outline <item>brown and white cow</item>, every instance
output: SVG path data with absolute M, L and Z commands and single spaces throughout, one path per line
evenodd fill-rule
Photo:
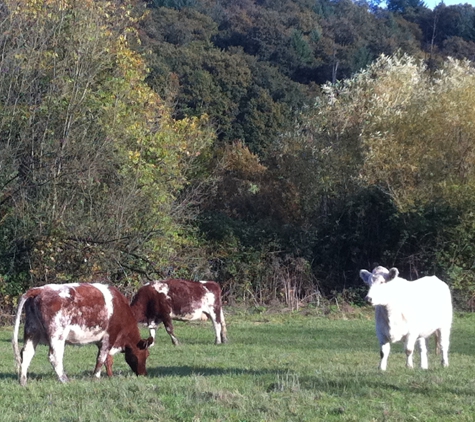
M 99 348 L 96 365 L 93 374 L 99 379 L 101 372 L 101 368 L 105 364 L 108 377 L 112 375 L 113 355 L 119 352 L 125 353 L 125 360 L 136 375 L 146 375 L 146 360 L 149 354 L 148 347 L 153 343 L 153 339 L 142 340 L 136 322 L 126 298 L 114 287 L 103 284 L 72 283 L 74 284 L 50 284 L 28 290 L 21 298 L 18 306 L 12 342 L 21 385 L 26 385 L 28 369 L 38 344 L 49 345 L 49 359 L 60 381 L 67 383 L 68 379 L 63 369 L 63 359 L 65 344 L 96 344 Z M 18 334 L 23 306 L 25 308 L 24 345 L 20 353 L 18 343 Z
M 140 288 L 132 300 L 131 307 L 137 322 L 148 326 L 151 336 L 154 340 L 158 324 L 163 323 L 174 345 L 179 345 L 178 339 L 174 336 L 172 320 L 190 321 L 195 320 L 200 320 L 203 314 L 212 320 L 216 336 L 215 344 L 225 343 L 227 339 L 227 334 L 221 298 L 221 289 L 218 283 L 210 281 L 197 282 L 179 279 L 171 279 L 162 281 L 156 281 L 147 284 Z

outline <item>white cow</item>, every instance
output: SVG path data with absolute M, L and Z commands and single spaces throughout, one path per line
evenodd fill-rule
M 442 366 L 448 366 L 448 354 L 453 311 L 450 291 L 446 283 L 434 276 L 424 277 L 414 281 L 409 281 L 397 276 L 399 272 L 395 267 L 388 271 L 385 267 L 377 266 L 372 273 L 364 269 L 360 271 L 360 276 L 370 288 L 365 299 L 375 307 L 376 333 L 381 346 L 380 351 L 381 359 L 379 368 L 386 371 L 388 358 L 390 351 L 390 344 L 405 339 L 406 363 L 407 367 L 413 368 L 413 353 L 416 340 L 419 344 L 421 355 L 421 369 L 427 369 L 428 365 L 426 339 L 434 333 L 442 354 Z

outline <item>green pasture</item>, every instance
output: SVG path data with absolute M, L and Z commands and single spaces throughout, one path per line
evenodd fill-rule
M 47 357 L 47 348 L 40 345 L 30 368 L 28 385 L 24 389 L 18 384 L 10 341 L 11 327 L 0 328 L 0 421 L 202 421 L 434 421 L 475 421 L 475 315 L 461 313 L 455 317 L 449 368 L 442 369 L 432 343 L 428 371 L 406 369 L 404 355 L 401 344 L 393 345 L 387 373 L 377 371 L 379 354 L 372 315 L 364 310 L 350 315 L 338 314 L 323 316 L 310 311 L 298 313 L 242 312 L 228 312 L 227 318 L 230 343 L 220 346 L 213 345 L 214 336 L 208 321 L 192 324 L 176 323 L 176 333 L 183 344 L 174 348 L 163 328 L 157 332 L 157 344 L 152 348 L 148 364 L 149 377 L 137 377 L 132 374 L 121 355 L 115 357 L 113 378 L 92 379 L 90 375 L 95 364 L 96 346 L 67 347 L 65 354 L 65 368 L 72 382 L 64 385 L 58 382 Z

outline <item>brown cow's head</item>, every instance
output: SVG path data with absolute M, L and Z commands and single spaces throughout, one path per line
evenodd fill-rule
M 149 336 L 149 338 L 145 340 L 141 339 L 137 345 L 133 348 L 128 346 L 125 349 L 125 360 L 132 370 L 136 375 L 147 375 L 146 365 L 146 361 L 150 353 L 148 349 L 153 342 L 153 338 Z

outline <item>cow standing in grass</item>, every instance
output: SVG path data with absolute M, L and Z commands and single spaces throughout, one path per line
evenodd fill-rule
M 219 344 L 227 342 L 226 327 L 221 298 L 221 289 L 218 283 L 210 281 L 203 281 L 197 282 L 179 279 L 171 279 L 149 283 L 140 288 L 132 300 L 131 307 L 137 322 L 148 326 L 151 337 L 155 340 L 156 329 L 160 323 L 163 323 L 174 345 L 179 345 L 178 339 L 174 335 L 172 320 L 190 321 L 195 320 L 200 320 L 204 314 L 211 319 L 215 332 L 215 343 Z
M 380 351 L 381 359 L 379 368 L 386 371 L 388 357 L 390 352 L 390 344 L 404 339 L 407 359 L 406 366 L 413 368 L 413 353 L 416 341 L 419 345 L 421 354 L 421 368 L 428 369 L 428 364 L 426 338 L 434 333 L 442 354 L 442 366 L 448 366 L 448 354 L 453 311 L 450 291 L 446 283 L 434 276 L 424 277 L 414 281 L 409 281 L 398 277 L 399 272 L 395 267 L 389 271 L 385 267 L 377 266 L 372 273 L 364 269 L 360 271 L 360 276 L 370 288 L 366 297 L 366 301 L 375 307 L 376 332 L 381 347 Z
M 152 343 L 152 339 L 142 340 L 134 317 L 127 300 L 116 288 L 102 284 L 73 283 L 75 284 L 51 284 L 31 289 L 22 296 L 18 306 L 12 343 L 22 386 L 27 384 L 27 371 L 38 344 L 49 345 L 49 359 L 61 382 L 69 381 L 63 369 L 63 359 L 65 344 L 81 344 L 95 343 L 99 349 L 94 374 L 99 379 L 102 367 L 105 363 L 108 376 L 112 376 L 113 355 L 119 352 L 124 353 L 126 361 L 136 375 L 146 375 L 146 360 L 149 354 L 148 348 Z M 18 343 L 18 334 L 23 307 L 25 307 L 24 345 L 20 353 Z

